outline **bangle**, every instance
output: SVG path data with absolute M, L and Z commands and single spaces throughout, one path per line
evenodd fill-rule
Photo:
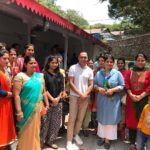
M 16 116 L 23 116 L 23 112 L 19 112 L 21 113 L 16 113 Z

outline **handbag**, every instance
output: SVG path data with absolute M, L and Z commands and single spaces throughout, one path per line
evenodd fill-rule
M 125 92 L 122 92 L 121 95 L 121 103 L 124 105 L 126 105 L 126 101 L 127 95 Z

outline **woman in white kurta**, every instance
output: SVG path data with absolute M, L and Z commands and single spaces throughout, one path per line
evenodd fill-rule
M 114 62 L 114 58 L 110 55 L 106 55 L 105 58 L 105 68 L 98 71 L 95 77 L 94 82 L 94 86 L 95 88 L 98 92 L 96 100 L 97 100 L 97 110 L 98 130 L 98 135 L 101 139 L 98 141 L 98 145 L 100 146 L 104 144 L 104 147 L 107 149 L 111 148 L 110 147 L 110 140 L 114 140 L 117 139 L 117 125 L 120 121 L 121 120 L 120 105 L 120 96 L 119 92 L 124 88 L 124 81 L 123 77 L 120 72 L 114 69 L 113 68 Z

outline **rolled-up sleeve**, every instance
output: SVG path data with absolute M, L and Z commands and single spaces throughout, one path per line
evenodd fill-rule
M 97 86 L 98 88 L 98 80 L 99 72 L 97 72 L 94 78 L 94 90 Z
M 124 78 L 123 77 L 121 73 L 119 71 L 118 73 L 118 79 L 119 83 L 118 81 L 119 84 L 118 85 L 121 91 L 122 90 L 123 90 L 125 86 Z

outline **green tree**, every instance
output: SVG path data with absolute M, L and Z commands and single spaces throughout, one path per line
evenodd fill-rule
M 61 9 L 61 7 L 56 5 L 55 2 L 57 0 L 35 0 L 46 7 L 50 9 L 56 13 L 62 16 L 64 16 L 65 12 Z
M 121 19 L 131 23 L 138 26 L 139 27 L 144 31 L 150 31 L 150 10 L 149 12 L 150 6 L 150 0 L 109 0 L 109 7 L 108 5 L 109 12 L 109 16 L 114 19 Z M 98 0 L 101 2 L 107 1 L 105 0 Z
M 63 11 L 59 5 L 58 7 L 55 3 L 56 0 L 37 0 L 37 2 L 41 3 L 43 5 L 48 8 L 52 10 L 56 13 L 65 18 L 74 24 L 80 27 L 81 28 L 87 28 L 89 24 L 88 23 L 86 19 L 85 20 L 83 16 L 79 14 L 80 13 L 74 10 L 70 9 L 66 10 L 68 11 Z
M 80 13 L 76 11 L 71 9 L 68 9 L 66 12 L 64 17 L 68 20 L 80 27 L 83 28 L 87 28 L 89 25 L 86 19 L 84 19 L 82 15 L 78 14 Z

